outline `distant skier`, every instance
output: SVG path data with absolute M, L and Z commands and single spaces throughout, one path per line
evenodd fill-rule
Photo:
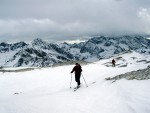
M 112 62 L 112 66 L 115 67 L 115 64 L 116 62 L 113 58 Z
M 76 67 L 75 65 L 74 67 L 71 72 L 71 73 L 75 72 L 75 80 L 77 83 L 77 88 L 81 87 L 80 86 L 80 80 L 82 69 L 80 65 L 81 64 L 76 63 Z

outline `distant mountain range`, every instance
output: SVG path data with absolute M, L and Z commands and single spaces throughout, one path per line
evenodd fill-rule
M 109 37 L 102 36 L 98 37 L 94 37 L 84 42 L 79 43 L 75 44 L 70 44 L 65 42 L 60 44 L 57 44 L 49 43 L 38 38 L 32 41 L 30 45 L 24 42 L 19 42 L 11 44 L 6 43 L 4 42 L 0 43 L 0 66 L 3 67 L 44 67 L 51 66 L 58 63 L 63 63 L 69 61 L 83 61 L 92 62 L 97 61 L 101 59 L 109 58 L 115 55 L 116 54 L 121 53 L 127 51 L 134 50 L 142 53 L 149 54 L 150 54 L 150 40 L 147 39 L 141 36 L 129 36 L 113 37 Z

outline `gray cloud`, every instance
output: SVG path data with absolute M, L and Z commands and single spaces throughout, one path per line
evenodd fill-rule
M 54 40 L 63 40 L 82 39 L 83 37 L 103 34 L 106 35 L 110 35 L 114 34 L 118 35 L 127 34 L 145 34 L 150 33 L 150 0 L 37 0 L 0 0 L 0 31 L 1 29 L 0 36 L 0 40 L 30 40 L 38 37 L 40 38 Z

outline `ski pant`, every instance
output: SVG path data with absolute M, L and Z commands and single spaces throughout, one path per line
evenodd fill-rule
M 115 63 L 112 63 L 112 67 L 115 67 Z
M 75 74 L 75 81 L 76 81 L 78 85 L 80 85 L 80 81 L 81 73 L 77 74 Z

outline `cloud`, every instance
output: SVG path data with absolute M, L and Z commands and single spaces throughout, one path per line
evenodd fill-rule
M 115 35 L 128 34 L 145 34 L 149 33 L 150 25 L 149 18 L 150 12 L 149 14 L 150 6 L 149 8 L 150 1 L 148 0 L 140 1 L 142 0 L 73 0 L 31 0 L 2 0 L 0 4 L 0 31 L 1 29 L 0 36 L 0 40 L 31 40 L 38 37 L 40 38 L 54 40 L 62 40 L 83 39 L 83 37 L 98 35 L 112 35 L 117 34 Z
M 140 19 L 141 22 L 139 23 L 142 23 L 142 27 L 144 30 L 145 31 L 148 33 L 150 33 L 150 11 L 148 9 L 144 8 L 140 8 L 137 14 L 137 15 Z
M 145 8 L 141 8 L 138 13 L 138 16 L 148 22 L 150 22 L 150 12 Z
M 57 40 L 61 40 L 63 36 L 63 40 L 65 40 L 72 37 L 72 38 L 84 35 L 85 34 L 89 35 L 91 32 L 88 27 L 92 25 L 87 25 L 90 23 L 83 23 L 78 22 L 66 23 L 64 24 L 53 21 L 49 19 L 23 19 L 21 20 L 0 20 L 0 30 L 1 28 L 0 36 L 5 39 L 6 36 L 9 40 L 9 38 L 13 40 L 20 38 L 23 40 L 28 40 L 39 37 L 39 38 L 43 38 L 47 39 L 50 38 L 54 40 L 53 38 L 56 38 Z

